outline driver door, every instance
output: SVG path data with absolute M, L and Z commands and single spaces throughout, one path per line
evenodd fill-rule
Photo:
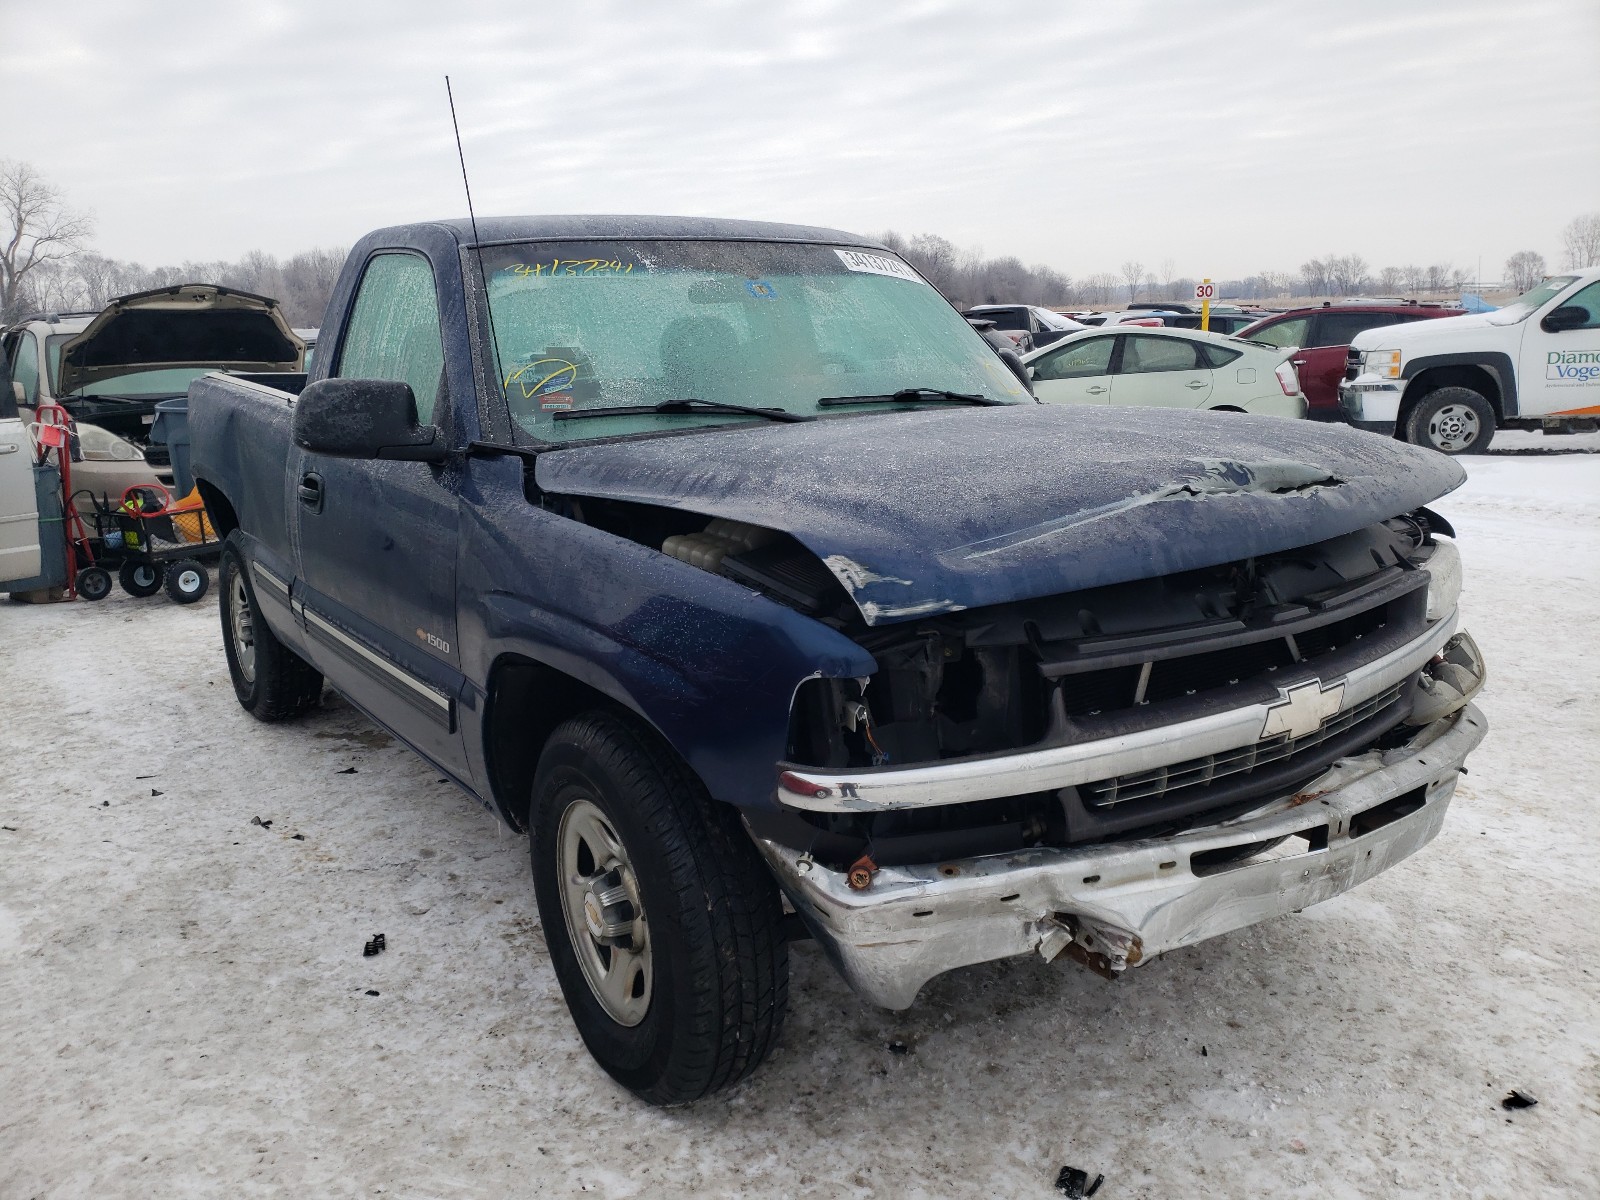
M 332 685 L 437 764 L 464 777 L 466 768 L 456 715 L 462 682 L 455 605 L 458 506 L 455 475 L 445 465 L 403 461 L 349 459 L 296 450 L 297 577 L 292 590 L 316 664 Z M 384 252 L 369 260 L 346 323 L 332 377 L 400 380 L 411 386 L 421 424 L 444 419 L 435 412 L 447 408 L 438 304 L 433 272 L 426 258 L 412 252 Z
M 1117 335 L 1108 334 L 1088 338 L 1068 344 L 1031 362 L 1035 396 L 1044 402 L 1071 404 L 1112 404 L 1112 361 Z
M 1591 416 L 1600 415 L 1600 282 L 1595 282 L 1547 307 L 1539 317 L 1526 320 L 1517 371 L 1519 416 L 1539 416 L 1553 414 Z M 1578 307 L 1587 311 L 1587 320 L 1579 326 L 1552 332 L 1543 328 L 1542 319 L 1557 308 Z

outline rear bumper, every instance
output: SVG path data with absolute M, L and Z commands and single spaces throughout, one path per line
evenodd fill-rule
M 1438 834 L 1464 758 L 1486 735 L 1486 719 L 1471 704 L 1419 730 L 1404 747 L 1341 759 L 1302 791 L 1242 818 L 1170 837 L 1076 848 L 1046 848 L 944 863 L 880 869 L 862 891 L 850 888 L 848 878 L 775 841 L 755 839 L 789 898 L 850 985 L 865 998 L 890 1009 L 908 1008 L 926 981 L 957 967 L 1038 951 L 1047 959 L 1065 953 L 1109 974 L 1162 953 L 1330 899 L 1410 856 Z M 1284 838 L 1287 842 L 1231 865 L 1219 861 L 1232 850 Z

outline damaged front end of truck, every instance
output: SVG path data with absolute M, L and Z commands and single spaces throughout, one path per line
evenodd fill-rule
M 839 422 L 803 429 L 581 448 L 543 456 L 537 468 L 541 502 L 758 592 L 843 634 L 872 657 L 874 672 L 799 680 L 770 790 L 742 806 L 750 833 L 800 915 L 856 990 L 885 1007 L 906 1008 L 926 981 L 951 968 L 1018 954 L 1066 955 L 1110 976 L 1166 951 L 1327 899 L 1399 862 L 1437 834 L 1465 757 L 1487 728 L 1470 701 L 1485 679 L 1478 648 L 1456 625 L 1461 572 L 1450 525 L 1426 505 L 1461 480 L 1448 460 L 1350 432 L 1241 418 L 1222 448 L 1216 424 L 1175 415 L 1022 409 L 905 416 L 930 439 L 854 450 Z M 951 436 L 971 443 L 952 473 Z

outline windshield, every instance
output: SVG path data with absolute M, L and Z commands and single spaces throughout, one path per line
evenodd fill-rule
M 877 396 L 887 408 L 923 402 L 888 398 L 906 388 L 961 393 L 1012 403 L 1032 399 L 1008 368 L 941 295 L 896 258 L 874 252 L 786 243 L 642 240 L 583 243 L 538 243 L 486 248 L 483 253 L 495 343 L 509 412 L 520 431 L 542 441 L 568 441 L 759 421 L 759 416 L 700 408 L 610 415 L 587 420 L 558 419 L 559 414 L 584 410 L 655 406 L 681 400 L 767 408 L 810 417 L 838 417 L 866 410 L 819 405 L 824 397 Z
M 1578 276 L 1549 277 L 1534 288 L 1511 301 L 1490 315 L 1491 322 L 1498 325 L 1512 324 L 1525 319 L 1561 292 L 1578 280 Z
M 208 373 L 215 368 L 162 368 L 142 370 L 134 368 L 127 374 L 96 381 L 76 390 L 71 395 L 85 397 L 175 397 L 185 395 L 190 383 Z M 60 396 L 58 380 L 63 348 L 77 334 L 50 335 L 46 341 L 51 395 Z

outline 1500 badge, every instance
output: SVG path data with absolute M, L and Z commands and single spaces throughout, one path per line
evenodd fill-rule
M 419 627 L 415 632 L 418 639 L 424 641 L 432 647 L 446 654 L 450 653 L 451 646 L 449 642 L 434 635 Z

